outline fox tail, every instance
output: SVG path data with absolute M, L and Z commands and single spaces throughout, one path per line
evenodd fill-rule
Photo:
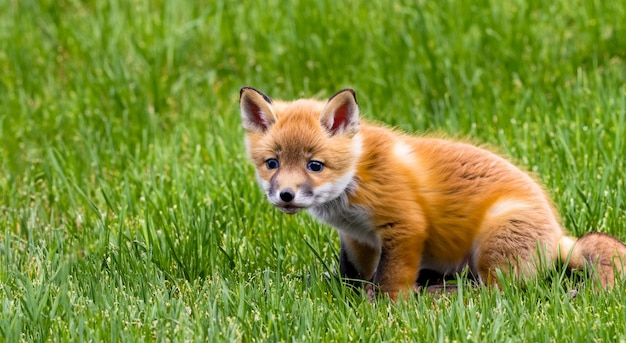
M 615 282 L 622 279 L 626 276 L 626 245 L 619 240 L 609 235 L 601 233 L 590 233 L 578 238 L 566 236 L 562 237 L 559 243 L 559 252 L 561 260 L 567 262 L 568 269 L 581 270 L 586 268 L 591 270 L 593 274 L 605 288 L 612 288 Z

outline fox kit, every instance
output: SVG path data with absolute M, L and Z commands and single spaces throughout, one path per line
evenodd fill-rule
M 625 274 L 626 245 L 611 236 L 599 233 L 591 233 L 577 239 L 566 234 L 544 189 L 530 176 L 503 158 L 487 150 L 465 143 L 442 139 L 411 136 L 360 120 L 355 93 L 351 88 L 340 91 L 325 102 L 307 99 L 289 102 L 277 101 L 252 88 L 244 87 L 240 93 L 240 106 L 249 158 L 255 166 L 258 180 L 272 205 L 291 215 L 305 208 L 313 216 L 337 229 L 340 237 L 340 274 L 345 278 L 371 281 L 393 300 L 412 291 L 420 270 L 429 269 L 445 274 L 458 272 L 468 266 L 483 284 L 497 285 L 496 269 L 520 278 L 530 278 L 536 274 L 539 264 L 552 264 L 559 260 L 567 261 L 569 268 L 580 269 L 589 264 L 604 287 L 610 287 Z

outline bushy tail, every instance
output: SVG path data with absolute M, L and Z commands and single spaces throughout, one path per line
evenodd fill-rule
M 559 246 L 559 252 L 562 260 L 567 262 L 568 267 L 572 269 L 582 270 L 587 266 L 594 274 L 605 288 L 610 288 L 614 286 L 615 281 L 623 279 L 626 275 L 626 245 L 619 240 L 609 235 L 601 233 L 591 233 L 578 238 L 564 236 L 560 241 Z

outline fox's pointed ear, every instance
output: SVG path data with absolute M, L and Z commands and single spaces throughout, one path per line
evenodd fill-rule
M 323 127 L 324 127 L 333 135 L 355 134 L 359 128 L 359 111 L 354 90 L 350 89 L 345 89 L 338 92 L 329 99 L 320 116 L 320 121 Z
M 240 108 L 243 126 L 247 131 L 256 132 L 264 132 L 276 122 L 277 118 L 271 106 L 272 100 L 267 96 L 254 88 L 248 87 L 243 87 L 240 91 Z

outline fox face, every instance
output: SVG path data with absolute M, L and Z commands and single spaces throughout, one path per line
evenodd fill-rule
M 285 213 L 294 214 L 301 210 L 319 206 L 336 198 L 345 192 L 355 175 L 355 166 L 361 151 L 358 108 L 353 90 L 344 90 L 337 93 L 325 103 L 315 100 L 300 100 L 292 102 L 274 101 L 254 88 L 244 87 L 240 93 L 240 106 L 244 129 L 246 130 L 246 143 L 248 156 L 255 166 L 257 178 L 270 203 Z

